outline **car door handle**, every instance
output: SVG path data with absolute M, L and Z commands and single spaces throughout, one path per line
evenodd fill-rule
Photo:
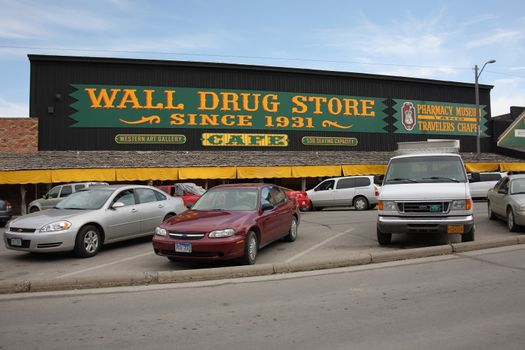
M 131 212 L 134 213 L 138 212 L 138 210 L 136 209 L 131 209 Z
M 158 207 L 158 208 L 162 208 L 165 206 L 163 204 L 159 204 Z

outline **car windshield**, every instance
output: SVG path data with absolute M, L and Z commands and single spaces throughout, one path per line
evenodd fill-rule
M 460 182 L 465 183 L 467 179 L 463 165 L 459 157 L 452 156 L 419 156 L 415 157 L 409 157 L 392 159 L 388 167 L 383 184 L 414 183 L 427 183 L 450 182 Z
M 73 193 L 62 201 L 57 204 L 55 208 L 60 209 L 92 210 L 101 208 L 111 195 L 113 192 L 113 190 L 103 189 L 91 189 L 89 190 L 81 191 Z
M 195 210 L 217 210 L 240 211 L 252 211 L 257 209 L 258 190 L 251 188 L 222 188 L 220 189 L 207 191 L 195 204 L 192 209 Z
M 519 179 L 515 179 L 511 182 L 510 189 L 510 193 L 511 195 L 518 194 L 525 194 L 525 178 L 517 178 Z

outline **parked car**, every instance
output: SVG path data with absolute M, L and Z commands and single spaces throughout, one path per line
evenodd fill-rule
M 501 172 L 472 172 L 469 177 L 469 185 L 472 198 L 481 198 L 486 199 L 488 191 L 503 177 L 508 174 Z
M 184 260 L 227 260 L 238 258 L 244 264 L 255 264 L 258 250 L 276 240 L 283 238 L 287 241 L 291 242 L 296 240 L 299 221 L 299 213 L 295 200 L 291 200 L 280 186 L 265 184 L 232 184 L 217 186 L 207 191 L 197 202 L 192 209 L 179 216 L 170 219 L 161 224 L 156 230 L 152 241 L 154 251 L 157 255 L 164 256 L 173 261 Z
M 7 222 L 12 218 L 12 207 L 10 203 L 6 200 L 0 199 L 0 227 L 4 227 Z
M 189 208 L 195 204 L 195 203 L 206 190 L 204 188 L 193 183 L 176 183 L 173 185 L 165 185 L 155 186 L 159 189 L 173 196 L 182 198 L 185 206 Z
M 358 210 L 364 210 L 373 208 L 378 203 L 379 187 L 374 184 L 374 176 L 350 176 L 346 177 L 341 177 L 326 179 L 310 190 L 306 192 L 311 201 L 311 209 L 320 210 L 325 207 L 348 206 L 352 206 Z
M 300 210 L 303 211 L 309 210 L 311 206 L 311 201 L 306 192 L 307 191 L 294 190 L 282 187 L 287 195 L 290 199 L 295 199 Z
M 28 208 L 28 212 L 30 213 L 51 208 L 52 208 L 63 199 L 71 194 L 89 187 L 96 185 L 109 185 L 105 182 L 84 182 L 82 183 L 71 183 L 60 185 L 54 187 L 50 190 L 41 198 L 33 201 L 29 203 Z
M 488 193 L 488 199 L 487 203 L 488 209 L 488 217 L 493 220 L 499 217 L 506 220 L 509 231 L 513 232 L 518 230 L 520 226 L 525 225 L 525 174 L 520 175 L 510 175 L 502 178 Z
M 4 233 L 4 241 L 7 249 L 34 252 L 48 252 L 73 251 L 79 257 L 84 258 L 91 257 L 97 254 L 103 244 L 125 240 L 142 236 L 152 235 L 159 224 L 172 216 L 180 214 L 186 210 L 181 199 L 169 196 L 161 191 L 149 186 L 135 185 L 114 185 L 110 186 L 94 186 L 84 190 L 73 193 L 59 203 L 54 208 L 28 214 L 10 221 Z

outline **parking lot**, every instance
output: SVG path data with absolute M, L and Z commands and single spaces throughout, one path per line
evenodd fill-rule
M 298 239 L 294 243 L 277 242 L 261 250 L 257 259 L 257 264 L 297 261 L 372 252 L 406 249 L 434 245 L 445 244 L 449 241 L 460 242 L 460 236 L 415 236 L 393 235 L 393 245 L 381 248 L 376 241 L 376 210 L 358 211 L 348 208 L 342 208 L 302 213 Z M 72 253 L 54 254 L 33 254 L 8 250 L 3 243 L 0 248 L 0 281 L 28 280 L 32 279 L 45 280 L 69 277 L 106 276 L 116 274 L 207 268 L 217 266 L 230 266 L 234 263 L 175 263 L 153 254 L 150 237 L 106 246 L 97 256 L 87 259 L 78 259 Z M 476 229 L 476 241 L 488 240 L 518 235 L 523 233 L 510 233 L 503 221 L 492 221 L 488 219 L 486 201 L 474 202 Z

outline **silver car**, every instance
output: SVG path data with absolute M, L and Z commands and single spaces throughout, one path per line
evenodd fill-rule
M 48 252 L 73 251 L 79 257 L 84 258 L 91 257 L 97 254 L 103 244 L 125 240 L 142 236 L 153 235 L 155 228 L 169 217 L 182 213 L 187 209 L 184 205 L 182 199 L 172 197 L 157 189 L 149 186 L 135 185 L 92 186 L 88 189 L 73 193 L 63 200 L 54 208 L 22 216 L 9 222 L 4 234 L 4 241 L 7 249 L 34 252 Z
M 517 231 L 520 225 L 525 225 L 525 175 L 512 175 L 502 178 L 488 193 L 488 217 L 493 220 L 499 217 L 506 220 L 509 231 Z

